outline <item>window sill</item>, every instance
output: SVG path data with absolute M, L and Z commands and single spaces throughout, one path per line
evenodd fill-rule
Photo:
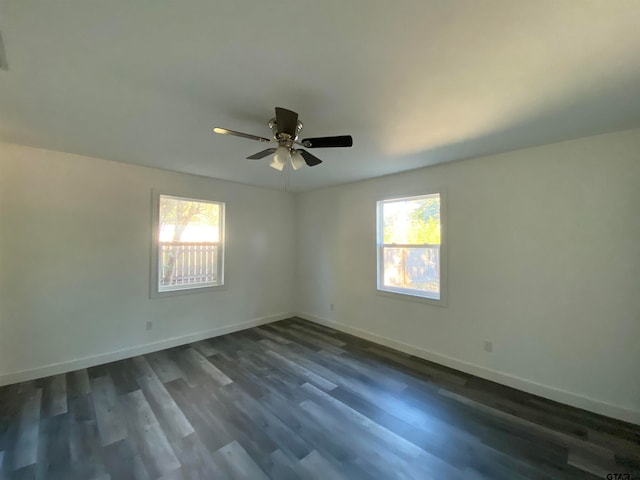
M 443 307 L 447 307 L 446 297 L 441 293 L 441 299 L 434 299 L 411 294 L 409 293 L 403 293 L 376 288 L 376 294 L 380 296 L 402 301 L 407 301 L 425 304 L 434 306 Z
M 173 290 L 159 291 L 155 289 L 150 292 L 150 299 L 185 295 L 200 293 L 210 293 L 214 292 L 227 290 L 227 284 L 223 284 L 221 285 L 214 285 L 204 286 L 200 287 L 196 286 L 190 288 L 186 288 Z

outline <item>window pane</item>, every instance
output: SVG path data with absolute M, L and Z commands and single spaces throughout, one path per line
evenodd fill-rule
M 383 252 L 384 264 L 383 269 L 384 273 L 383 286 L 423 291 L 434 294 L 438 299 L 440 291 L 440 247 L 414 248 L 416 247 L 406 248 L 384 247 Z
M 165 196 L 160 196 L 160 241 L 205 242 L 218 242 L 220 238 L 219 226 L 220 204 L 216 203 L 202 202 Z
M 403 244 L 440 244 L 441 239 L 440 230 L 440 198 L 438 194 L 416 198 L 387 201 L 383 202 L 383 243 L 388 244 L 392 243 Z
M 202 286 L 217 285 L 222 283 L 220 267 L 221 263 L 221 204 L 160 195 L 159 216 L 159 270 L 158 274 L 159 290 L 162 291 Z
M 211 284 L 218 284 L 218 258 L 219 246 L 210 244 L 196 243 L 160 242 L 160 287 L 191 285 L 196 285 L 204 283 Z

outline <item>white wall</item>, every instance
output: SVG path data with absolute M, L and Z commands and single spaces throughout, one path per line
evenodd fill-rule
M 67 154 L 0 143 L 0 384 L 26 379 L 128 356 L 143 351 L 153 350 L 264 321 L 282 318 L 291 312 L 294 269 L 291 254 L 295 248 L 294 225 L 295 197 L 290 194 L 206 178 Z M 227 290 L 151 299 L 149 293 L 152 188 L 186 195 L 212 197 L 226 202 L 227 236 L 226 265 Z M 147 320 L 155 322 L 149 333 L 144 327 Z
M 297 206 L 298 267 L 297 272 L 297 309 L 302 315 L 472 373 L 580 407 L 640 423 L 640 185 L 640 129 L 592 137 L 439 166 L 301 194 Z M 375 200 L 391 195 L 414 194 L 439 188 L 446 189 L 449 257 L 449 300 L 446 308 L 376 295 Z M 493 341 L 493 353 L 483 352 L 483 340 Z
M 128 356 L 287 316 L 293 307 L 305 316 L 491 379 L 584 408 L 640 423 L 640 188 L 640 130 L 632 130 L 460 162 L 297 195 L 97 159 L 0 143 L 0 385 Z M 446 308 L 390 298 L 375 294 L 375 200 L 386 196 L 434 189 L 446 188 L 449 242 L 449 300 Z M 155 299 L 149 299 L 151 188 L 219 198 L 227 203 L 227 290 Z M 483 340 L 494 341 L 494 353 L 483 352 Z M 152 332 L 144 331 L 147 319 L 155 322 Z

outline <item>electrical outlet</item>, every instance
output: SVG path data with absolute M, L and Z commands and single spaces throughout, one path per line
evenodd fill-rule
M 146 330 L 148 331 L 152 330 L 153 326 L 153 322 L 151 321 L 147 321 L 146 324 Z
M 334 311 L 334 304 L 332 304 L 334 303 L 330 304 L 330 310 L 333 311 Z
M 484 351 L 489 353 L 493 351 L 493 345 L 491 341 L 484 341 Z

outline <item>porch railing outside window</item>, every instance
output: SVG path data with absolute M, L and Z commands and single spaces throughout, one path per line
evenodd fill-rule
M 160 242 L 161 265 L 163 269 L 160 273 L 160 287 L 207 283 L 218 283 L 218 257 L 220 246 L 220 242 Z

